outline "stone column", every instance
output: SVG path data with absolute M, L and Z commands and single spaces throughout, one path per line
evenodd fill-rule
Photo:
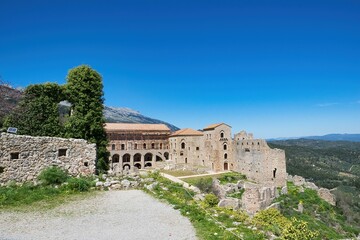
M 141 169 L 144 169 L 145 165 L 145 155 L 141 155 Z
M 134 158 L 135 154 L 131 156 L 130 154 L 130 164 L 132 170 L 134 167 Z

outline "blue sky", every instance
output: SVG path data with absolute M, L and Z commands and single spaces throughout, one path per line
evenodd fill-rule
M 267 1 L 226 1 L 167 0 L 163 1 L 71 1 L 32 1 L 0 0 L 0 74 L 4 80 L 15 86 L 23 86 L 50 81 L 63 84 L 69 69 L 82 64 L 89 64 L 103 76 L 106 105 L 132 108 L 148 116 L 167 121 L 181 128 L 189 127 L 196 129 L 202 128 L 211 123 L 225 122 L 232 126 L 234 132 L 244 129 L 259 137 L 284 137 L 314 135 L 333 133 L 360 133 L 360 2 L 356 0 L 322 1 Z

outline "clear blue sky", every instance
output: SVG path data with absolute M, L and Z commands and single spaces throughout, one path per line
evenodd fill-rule
M 265 1 L 225 1 L 168 0 L 162 1 L 75 1 L 33 1 L 0 0 L 0 76 L 15 86 L 22 86 L 49 81 L 63 84 L 69 69 L 82 64 L 89 64 L 103 76 L 106 105 L 132 108 L 148 116 L 167 121 L 181 128 L 202 128 L 210 123 L 225 122 L 232 126 L 234 132 L 244 129 L 253 133 L 257 137 L 272 137 L 318 135 L 330 133 L 360 133 L 360 1 L 337 0 Z

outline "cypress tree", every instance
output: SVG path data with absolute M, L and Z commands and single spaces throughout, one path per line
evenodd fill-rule
M 95 143 L 97 147 L 97 161 L 96 166 L 98 171 L 101 172 L 108 170 L 108 160 L 109 154 L 106 148 L 108 141 L 104 127 L 105 121 L 103 114 L 104 105 L 102 76 L 90 67 L 86 65 L 81 65 L 70 70 L 67 76 L 67 83 L 65 86 L 65 93 L 67 98 L 72 104 L 71 114 L 68 120 L 65 124 L 65 136 L 68 137 L 85 139 L 92 143 Z

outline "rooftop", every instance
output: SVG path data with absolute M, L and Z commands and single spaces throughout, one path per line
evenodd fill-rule
M 193 129 L 187 128 L 183 129 L 177 131 L 170 135 L 170 137 L 181 136 L 203 136 L 203 133 L 199 131 Z
M 169 131 L 170 133 L 170 129 L 164 124 L 149 124 L 131 123 L 106 123 L 105 126 L 105 130 L 108 131 L 130 131 L 128 130 L 135 131 Z
M 215 123 L 217 124 L 212 124 L 208 126 L 203 129 L 203 130 L 207 131 L 205 130 L 212 130 L 221 125 L 224 125 L 222 124 L 229 126 L 230 127 L 232 127 L 224 123 Z

